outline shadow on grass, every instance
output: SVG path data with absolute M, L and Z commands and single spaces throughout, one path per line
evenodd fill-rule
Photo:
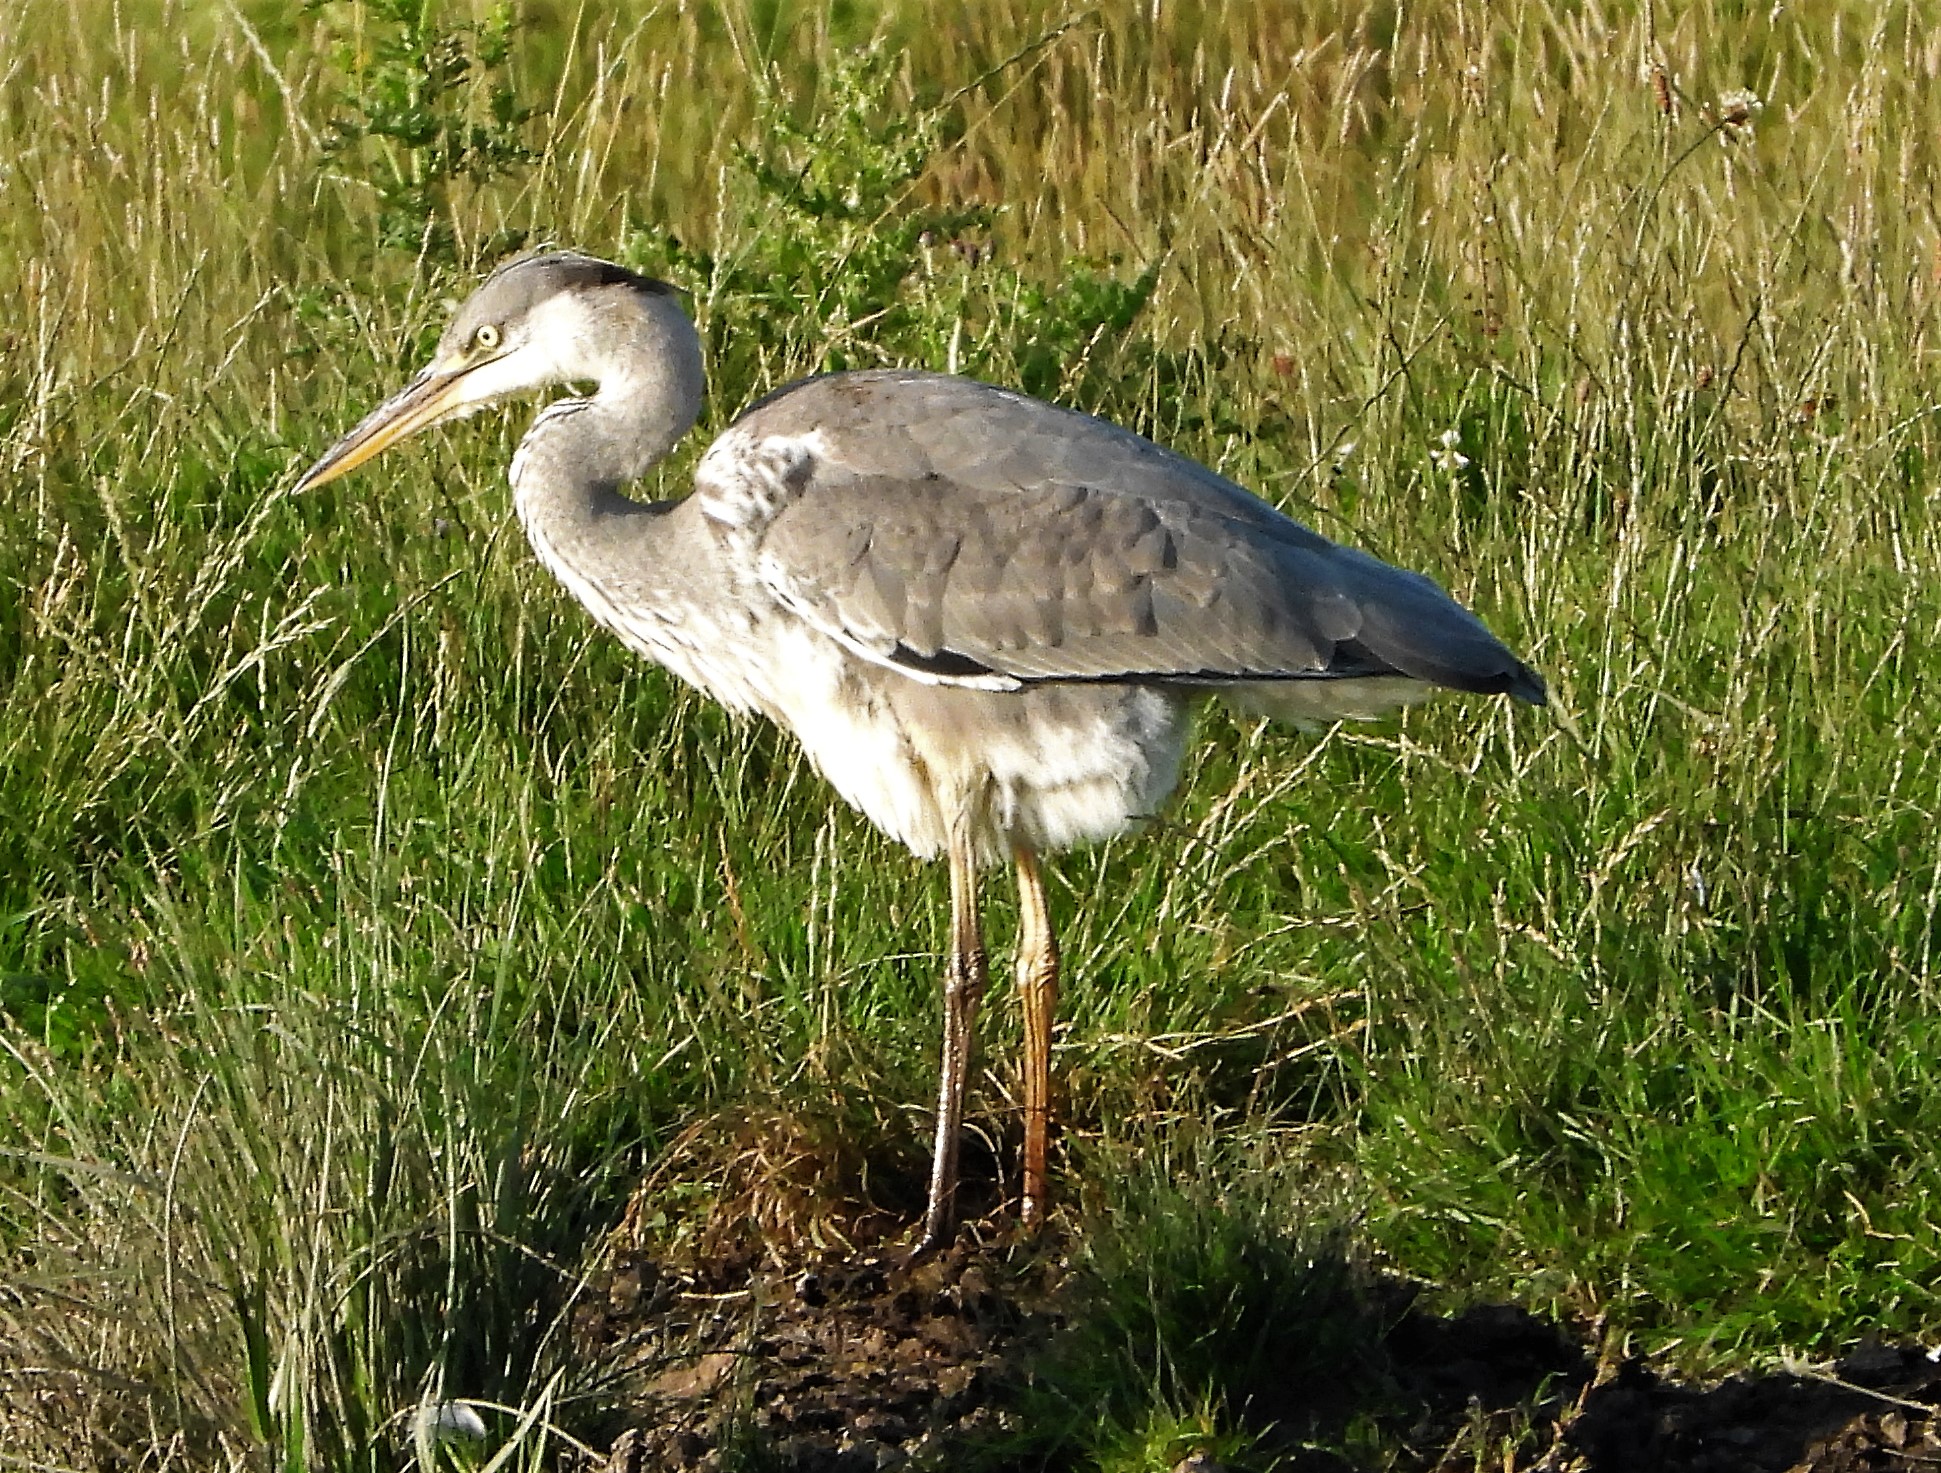
M 616 1264 L 607 1296 L 614 1311 L 587 1325 L 587 1347 L 650 1346 L 609 1430 L 610 1469 L 767 1469 L 838 1473 L 894 1467 L 1171 1469 L 1175 1466 L 1331 1470 L 1391 1465 L 1469 1467 L 1486 1448 L 1547 1447 L 1591 1378 L 1586 1355 L 1559 1330 L 1509 1306 L 1481 1306 L 1450 1317 L 1410 1302 L 1413 1291 L 1391 1280 L 1367 1279 L 1346 1258 L 1314 1259 L 1296 1282 L 1241 1286 L 1267 1303 L 1306 1298 L 1311 1314 L 1274 1326 L 1278 1347 L 1227 1366 L 1141 1377 L 1152 1345 L 1105 1343 L 1113 1319 L 1096 1304 L 1097 1285 L 1053 1255 L 967 1242 L 924 1264 L 906 1265 L 894 1251 L 825 1256 L 781 1274 L 711 1276 L 641 1260 Z

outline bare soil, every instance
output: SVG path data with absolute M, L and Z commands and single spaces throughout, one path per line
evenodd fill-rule
M 685 1266 L 622 1251 L 576 1327 L 583 1351 L 621 1359 L 629 1370 L 601 1468 L 607 1473 L 685 1472 L 752 1467 L 797 1473 L 874 1473 L 878 1470 L 1058 1468 L 1077 1458 L 1025 1422 L 1044 1409 L 1026 1394 L 1072 1312 L 1068 1274 L 1052 1246 L 1024 1250 L 967 1240 L 939 1257 L 910 1265 L 893 1249 L 801 1255 L 796 1263 L 732 1253 Z M 1638 1359 L 1600 1362 L 1581 1334 L 1501 1304 L 1439 1315 L 1403 1285 L 1374 1286 L 1383 1368 L 1361 1392 L 1290 1385 L 1276 1406 L 1250 1408 L 1249 1422 L 1278 1467 L 1305 1473 L 1382 1464 L 1407 1469 L 1537 1468 L 1595 1473 L 1857 1473 L 1861 1470 L 1941 1470 L 1941 1360 L 1917 1347 L 1868 1341 L 1826 1368 L 1739 1377 L 1709 1387 L 1677 1384 Z M 1353 1459 L 1333 1450 L 1352 1426 L 1386 1451 Z M 1185 1456 L 1193 1473 L 1219 1473 L 1209 1456 Z

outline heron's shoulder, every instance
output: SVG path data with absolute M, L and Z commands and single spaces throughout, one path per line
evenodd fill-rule
M 896 483 L 933 485 L 942 479 L 962 483 L 976 480 L 992 446 L 1017 446 L 1027 424 L 1042 416 L 1063 417 L 1066 412 L 1018 393 L 968 379 L 921 371 L 884 369 L 824 374 L 787 384 L 751 404 L 713 441 L 696 470 L 697 484 L 716 520 L 765 519 L 814 481 L 824 495 L 839 495 L 844 486 L 867 482 L 875 495 Z
M 1148 502 L 1181 504 L 1287 534 L 1296 526 L 1254 494 L 1209 468 L 1110 421 L 979 380 L 915 370 L 883 369 L 825 374 L 788 384 L 752 404 L 719 439 L 710 455 L 737 462 L 785 449 L 804 458 L 825 486 L 845 480 L 947 482 L 965 492 L 1031 497 L 1058 487 L 1077 487 Z
M 799 435 L 815 430 L 869 429 L 887 423 L 902 423 L 965 413 L 1039 413 L 1056 417 L 1071 413 L 1022 393 L 968 378 L 922 370 L 874 369 L 823 373 L 792 381 L 756 399 L 737 416 L 730 427 L 751 435 Z

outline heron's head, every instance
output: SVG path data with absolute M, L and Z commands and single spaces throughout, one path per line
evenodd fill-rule
M 699 346 L 672 287 L 609 262 L 571 252 L 554 252 L 518 259 L 497 269 L 456 312 L 444 332 L 432 361 L 403 388 L 374 410 L 303 474 L 295 489 L 304 491 L 348 473 L 397 442 L 435 424 L 472 413 L 523 393 L 568 383 L 640 377 L 658 370 L 698 403 L 700 388 Z

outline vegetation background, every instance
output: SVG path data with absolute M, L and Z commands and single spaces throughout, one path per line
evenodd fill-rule
M 1063 860 L 1054 901 L 1067 937 L 1061 1233 L 1091 1284 L 1092 1418 L 1046 1419 L 1013 1459 L 1147 1467 L 1188 1423 L 1250 1456 L 1216 1369 L 1263 1313 L 1259 1255 L 1326 1241 L 1457 1302 L 1506 1298 L 1694 1374 L 1826 1354 L 1864 1333 L 1935 1334 L 1941 1135 L 1937 1066 L 1937 304 L 1941 302 L 1941 9 L 1925 4 L 1099 3 L 520 5 L 14 0 L 0 19 L 0 1152 L 0 1468 L 393 1467 L 434 1454 L 407 1434 L 415 1407 L 462 1396 L 493 1407 L 498 1466 L 549 1466 L 625 1387 L 573 1353 L 569 1308 L 621 1218 L 672 1251 L 750 1242 L 770 1261 L 895 1228 L 920 1197 L 944 887 L 839 807 L 775 731 L 737 725 L 603 638 L 526 554 L 501 479 L 523 412 L 449 432 L 302 501 L 293 474 L 421 360 L 450 302 L 502 253 L 543 240 L 615 256 L 689 288 L 714 366 L 704 431 L 657 478 L 674 495 L 710 430 L 792 375 L 880 361 L 959 369 L 1106 414 L 1216 466 L 1325 532 L 1436 575 L 1549 676 L 1549 711 L 1452 700 L 1385 726 L 1290 736 L 1210 719 L 1182 800 L 1148 835 Z M 1003 1191 L 1018 1022 L 1001 988 L 986 1016 L 975 1112 Z

